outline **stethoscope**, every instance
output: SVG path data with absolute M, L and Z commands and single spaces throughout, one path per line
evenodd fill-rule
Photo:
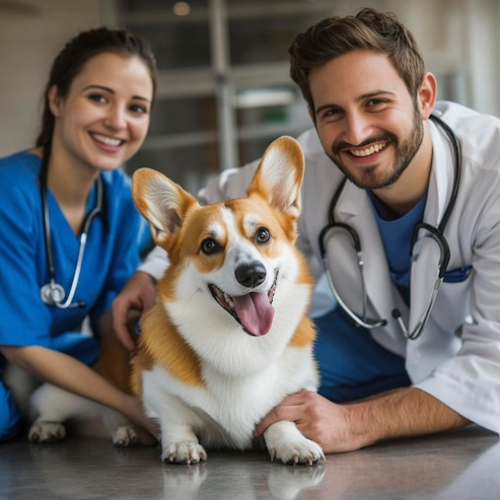
M 73 302 L 74 297 L 80 276 L 87 238 L 92 220 L 102 211 L 103 201 L 103 189 L 101 176 L 98 176 L 96 182 L 96 200 L 94 208 L 86 215 L 83 224 L 83 228 L 80 238 L 78 255 L 74 273 L 68 296 L 64 301 L 66 293 L 63 287 L 56 282 L 54 262 L 52 251 L 49 210 L 47 196 L 47 166 L 43 160 L 40 177 L 43 214 L 43 223 L 49 278 L 49 282 L 41 287 L 40 292 L 41 299 L 46 304 L 53 305 L 61 309 L 77 307 L 86 308 L 86 302 Z
M 334 211 L 347 180 L 345 177 L 334 194 L 329 207 L 328 223 L 321 231 L 319 237 L 319 247 L 329 285 L 338 303 L 356 324 L 367 329 L 373 329 L 387 325 L 387 319 L 367 320 L 366 316 L 367 302 L 367 296 L 364 275 L 364 265 L 359 235 L 353 227 L 345 223 L 334 221 Z M 398 323 L 406 338 L 413 340 L 420 336 L 431 312 L 439 289 L 445 275 L 450 258 L 449 246 L 444 236 L 444 232 L 449 219 L 454 208 L 458 193 L 460 184 L 462 160 L 460 145 L 455 133 L 445 122 L 435 115 L 429 117 L 443 129 L 452 143 L 455 159 L 455 170 L 454 181 L 449 202 L 439 225 L 435 227 L 425 222 L 421 222 L 415 226 L 412 235 L 411 248 L 412 258 L 420 230 L 426 230 L 428 234 L 438 245 L 440 252 L 438 275 L 420 318 L 413 330 L 409 332 L 403 321 L 401 313 L 397 308 L 392 311 L 392 315 Z M 342 299 L 333 282 L 326 256 L 325 238 L 328 232 L 334 228 L 345 230 L 350 237 L 356 252 L 357 262 L 361 277 L 363 298 L 362 311 L 362 317 L 355 313 Z

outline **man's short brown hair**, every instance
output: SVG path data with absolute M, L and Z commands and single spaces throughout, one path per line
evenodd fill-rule
M 335 58 L 356 50 L 369 50 L 386 54 L 403 80 L 410 94 L 415 102 L 425 71 L 425 65 L 419 48 L 412 34 L 397 18 L 393 13 L 382 13 L 370 8 L 363 8 L 357 15 L 343 17 L 337 16 L 331 17 L 319 22 L 297 36 L 289 49 L 291 67 L 290 76 L 299 87 L 311 110 L 314 111 L 314 104 L 309 85 L 309 74 L 312 69 L 321 66 Z

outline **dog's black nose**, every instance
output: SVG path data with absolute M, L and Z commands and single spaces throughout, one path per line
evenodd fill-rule
M 259 285 L 265 280 L 266 276 L 266 270 L 264 266 L 259 262 L 256 261 L 250 264 L 241 265 L 236 269 L 235 274 L 237 281 L 242 285 L 246 287 L 251 288 L 255 287 Z

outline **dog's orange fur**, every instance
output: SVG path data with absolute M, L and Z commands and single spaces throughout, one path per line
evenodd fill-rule
M 139 340 L 140 349 L 135 362 L 135 366 L 132 375 L 132 389 L 135 394 L 142 394 L 142 382 L 141 371 L 150 369 L 156 363 L 164 367 L 179 380 L 189 385 L 200 386 L 204 385 L 201 375 L 199 360 L 191 348 L 179 334 L 161 304 L 156 304 L 143 318 L 141 327 L 144 331 Z

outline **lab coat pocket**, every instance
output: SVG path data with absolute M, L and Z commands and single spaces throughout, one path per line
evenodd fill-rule
M 453 281 L 443 281 L 437 296 L 433 311 L 433 316 L 436 323 L 443 329 L 449 332 L 453 332 L 460 328 L 470 315 L 470 306 L 471 274 L 468 272 L 464 279 Z

